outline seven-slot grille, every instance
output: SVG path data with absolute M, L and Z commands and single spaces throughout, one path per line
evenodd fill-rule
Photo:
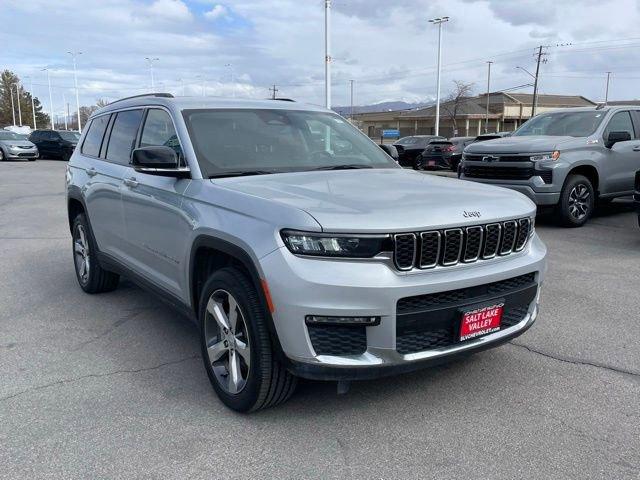
M 451 266 L 460 263 L 471 263 L 481 259 L 488 259 L 498 256 L 504 256 L 524 249 L 532 231 L 531 219 L 527 218 L 461 228 L 455 228 L 422 232 L 418 234 L 410 233 L 394 235 L 394 259 L 396 267 L 401 270 L 410 270 L 415 267 L 422 269 L 433 268 L 437 266 Z

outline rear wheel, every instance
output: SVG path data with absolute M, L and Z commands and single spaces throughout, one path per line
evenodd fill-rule
M 2 149 L 0 147 L 0 161 L 4 161 L 5 159 L 5 155 Z
M 579 227 L 585 224 L 589 219 L 593 213 L 595 202 L 595 195 L 593 187 L 589 179 L 581 175 L 570 175 L 567 179 L 563 187 L 557 209 L 557 214 L 561 224 L 567 227 Z
M 61 154 L 61 159 L 68 162 L 71 156 L 71 153 L 67 151 L 63 151 Z
M 117 288 L 119 280 L 119 275 L 103 269 L 99 263 L 97 256 L 97 250 L 90 229 L 88 222 L 84 213 L 80 213 L 75 218 L 73 223 L 72 240 L 75 271 L 78 282 L 83 290 L 88 293 L 99 293 L 111 291 Z
M 212 385 L 222 402 L 231 409 L 242 412 L 253 411 L 277 405 L 288 399 L 295 389 L 298 380 L 280 364 L 273 353 L 270 335 L 266 325 L 266 312 L 259 300 L 254 286 L 240 269 L 229 267 L 220 270 L 211 275 L 203 288 L 199 309 L 199 316 L 201 327 L 201 346 L 205 369 Z

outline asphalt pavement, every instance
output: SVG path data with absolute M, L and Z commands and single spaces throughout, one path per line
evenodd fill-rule
M 40 160 L 28 163 L 0 162 L 0 478 L 231 478 L 512 479 L 640 479 L 640 229 L 629 202 L 617 201 L 602 210 L 582 229 L 561 229 L 543 216 L 536 227 L 549 248 L 549 269 L 542 296 L 541 315 L 531 330 L 511 343 L 445 366 L 380 380 L 355 383 L 347 395 L 336 396 L 335 383 L 303 382 L 292 399 L 280 407 L 250 415 L 232 413 L 217 400 L 202 366 L 196 329 L 150 294 L 124 280 L 115 292 L 99 295 L 83 294 L 74 276 L 64 193 L 64 162 Z

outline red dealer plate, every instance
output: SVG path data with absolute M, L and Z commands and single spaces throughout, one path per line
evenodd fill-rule
M 460 330 L 460 341 L 468 340 L 480 336 L 499 331 L 503 312 L 504 303 L 499 303 L 489 306 L 484 306 L 463 312 Z
M 429 160 L 428 162 L 428 166 L 435 166 L 435 160 Z

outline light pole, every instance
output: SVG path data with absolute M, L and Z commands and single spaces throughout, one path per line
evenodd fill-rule
M 353 107 L 354 103 L 353 98 L 354 85 L 354 81 L 352 78 L 350 81 L 349 79 L 350 85 L 350 119 L 353 124 Z
M 485 124 L 485 128 L 484 129 L 485 133 L 488 133 L 489 111 L 489 107 L 490 101 L 489 102 L 490 92 L 490 87 L 491 69 L 492 61 L 487 61 L 488 67 L 487 93 L 486 106 Z
M 330 52 L 331 48 L 331 44 L 330 40 L 331 34 L 331 0 L 325 0 L 325 107 L 330 110 L 331 106 L 331 56 Z
M 12 110 L 13 126 L 17 126 L 16 125 L 15 106 L 13 96 L 13 91 L 10 87 L 10 91 Z
M 66 97 L 64 93 L 64 91 L 62 95 L 63 97 L 63 108 L 64 120 L 65 130 L 68 130 L 67 108 Z
M 75 93 L 76 99 L 77 114 L 78 128 L 78 132 L 81 133 L 82 131 L 80 112 L 79 97 L 78 85 L 77 80 L 77 64 L 76 60 L 77 56 L 82 54 L 82 52 L 74 52 L 70 51 L 66 53 L 71 54 L 73 62 L 74 80 Z
M 159 61 L 159 58 L 155 57 L 145 57 L 149 65 L 150 74 L 151 80 L 151 89 L 154 90 L 155 88 L 153 65 L 155 61 Z
M 20 101 L 20 91 L 19 84 L 17 83 L 15 84 L 16 90 L 16 94 L 17 104 L 19 116 L 19 125 L 22 126 L 21 108 Z
M 31 86 L 30 89 L 31 104 L 32 108 L 33 122 L 33 129 L 35 130 L 37 129 L 36 122 L 36 114 L 35 110 L 34 99 L 33 79 L 31 76 L 27 76 L 24 78 L 28 78 L 30 81 Z
M 49 94 L 50 104 L 50 118 L 51 130 L 56 129 L 54 128 L 53 105 L 52 94 L 50 78 L 49 68 L 48 66 L 42 69 L 42 71 L 47 71 L 47 78 Z
M 438 25 L 438 44 L 437 65 L 436 108 L 435 133 L 436 136 L 439 135 L 440 105 L 440 90 L 441 74 L 442 34 L 442 24 L 449 21 L 449 17 L 447 16 L 428 20 L 431 23 Z
M 226 66 L 225 67 L 229 68 L 231 73 L 231 81 L 233 88 L 232 92 L 232 96 L 235 98 L 236 91 L 235 84 L 235 74 L 233 64 L 229 63 L 224 65 Z
M 606 72 L 607 74 L 606 87 L 605 94 L 605 98 L 604 105 L 606 106 L 608 102 L 609 85 L 610 81 L 610 77 L 612 72 L 608 71 L 610 72 Z

